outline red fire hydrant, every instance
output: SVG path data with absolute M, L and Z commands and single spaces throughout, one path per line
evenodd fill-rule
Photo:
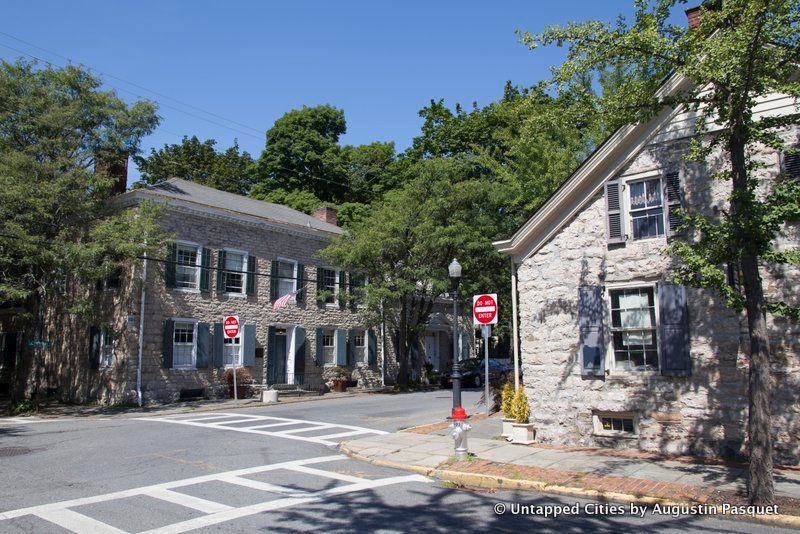
M 468 454 L 467 432 L 471 429 L 471 425 L 466 423 L 467 415 L 465 410 L 460 406 L 453 409 L 452 416 L 453 421 L 449 427 L 451 430 L 451 434 L 454 440 L 455 455 L 460 461 L 468 458 Z

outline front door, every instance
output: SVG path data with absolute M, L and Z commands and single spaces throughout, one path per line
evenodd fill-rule
M 430 362 L 434 370 L 440 371 L 440 366 L 438 348 L 438 333 L 428 333 L 425 337 L 425 353 L 427 361 Z
M 275 383 L 282 384 L 287 383 L 287 378 L 286 374 L 287 368 L 287 332 L 285 328 L 276 328 L 275 333 Z

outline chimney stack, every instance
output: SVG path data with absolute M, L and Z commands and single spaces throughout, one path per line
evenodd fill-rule
M 337 209 L 327 206 L 321 206 L 323 207 L 316 208 L 313 213 L 313 217 L 319 220 L 330 224 L 337 225 Z
M 702 14 L 701 9 L 702 5 L 699 5 L 684 11 L 687 17 L 688 27 L 691 28 L 695 28 L 699 26 L 701 19 Z

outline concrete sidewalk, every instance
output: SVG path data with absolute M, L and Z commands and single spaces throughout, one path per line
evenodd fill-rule
M 549 447 L 542 445 L 516 445 L 495 437 L 502 431 L 499 417 L 470 421 L 469 451 L 475 456 L 469 460 L 454 463 L 453 442 L 445 423 L 408 431 L 353 440 L 342 443 L 342 451 L 373 463 L 396 467 L 436 476 L 442 473 L 462 473 L 465 484 L 487 487 L 517 487 L 616 500 L 633 500 L 706 503 L 723 502 L 747 503 L 742 496 L 746 487 L 747 466 L 736 464 L 709 463 L 683 458 L 672 460 L 651 455 L 594 449 L 576 449 Z M 786 469 L 775 472 L 776 493 L 784 504 L 782 511 L 800 513 L 800 470 Z

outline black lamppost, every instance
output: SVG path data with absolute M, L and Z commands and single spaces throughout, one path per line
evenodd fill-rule
M 458 297 L 457 293 L 462 272 L 462 267 L 455 258 L 448 267 L 451 284 L 451 290 L 453 301 L 453 356 L 452 379 L 453 401 L 453 411 L 457 408 L 461 407 L 461 376 L 458 349 L 458 309 L 457 307 Z

